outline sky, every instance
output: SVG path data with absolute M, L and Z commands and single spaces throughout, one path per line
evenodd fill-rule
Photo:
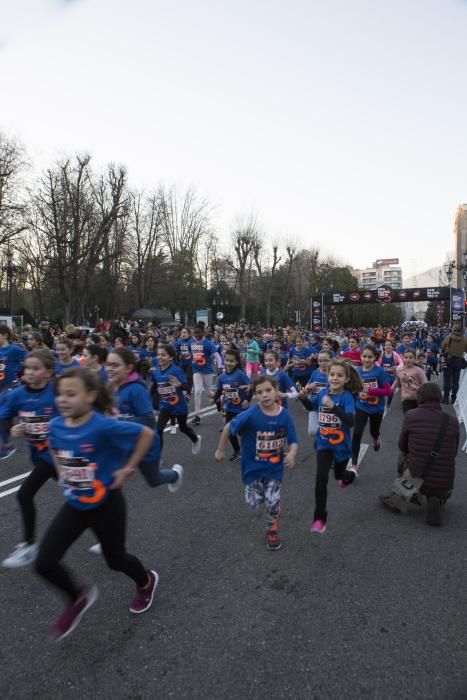
M 264 242 L 292 239 L 301 247 L 316 246 L 355 267 L 368 267 L 375 259 L 399 257 L 406 278 L 442 263 L 453 246 L 453 226 L 456 207 L 467 200 L 467 1 L 461 0 L 168 0 L 0 0 L 0 129 L 24 142 L 37 169 L 43 169 L 64 154 L 91 152 L 96 170 L 111 162 L 127 166 L 131 186 L 151 190 L 159 184 L 193 187 L 212 203 L 218 236 L 225 248 L 238 218 L 254 212 L 261 226 Z

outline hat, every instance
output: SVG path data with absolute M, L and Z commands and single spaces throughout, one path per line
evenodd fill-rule
M 39 325 L 50 325 L 50 321 L 46 320 L 42 320 L 44 321 L 41 321 Z

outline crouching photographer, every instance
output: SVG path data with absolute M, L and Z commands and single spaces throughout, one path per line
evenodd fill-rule
M 435 526 L 441 526 L 441 507 L 452 493 L 455 473 L 455 460 L 458 449 L 460 433 L 457 419 L 443 411 L 441 405 L 441 391 L 438 385 L 432 382 L 421 385 L 417 393 L 418 407 L 406 413 L 399 440 L 399 449 L 407 455 L 407 467 L 403 474 L 394 481 L 388 493 L 380 497 L 381 504 L 394 511 L 406 513 L 410 503 L 421 505 L 427 502 L 427 524 Z

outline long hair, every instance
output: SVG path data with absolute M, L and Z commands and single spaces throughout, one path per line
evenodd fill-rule
M 329 366 L 329 372 L 333 366 L 344 367 L 346 374 L 346 381 L 343 388 L 354 395 L 363 390 L 363 384 L 359 374 L 351 362 L 346 359 L 332 359 Z
M 113 405 L 112 397 L 108 389 L 103 382 L 98 373 L 86 367 L 81 366 L 77 367 L 73 367 L 63 372 L 56 380 L 57 392 L 61 381 L 68 378 L 76 378 L 82 381 L 87 391 L 92 392 L 96 392 L 96 398 L 93 405 L 95 409 L 102 413 L 110 413 L 112 409 Z

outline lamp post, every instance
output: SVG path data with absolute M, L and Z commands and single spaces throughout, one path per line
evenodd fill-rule
M 455 261 L 449 261 L 444 264 L 445 274 L 448 282 L 449 288 L 449 327 L 451 327 L 452 317 L 452 282 L 454 271 L 455 265 Z

